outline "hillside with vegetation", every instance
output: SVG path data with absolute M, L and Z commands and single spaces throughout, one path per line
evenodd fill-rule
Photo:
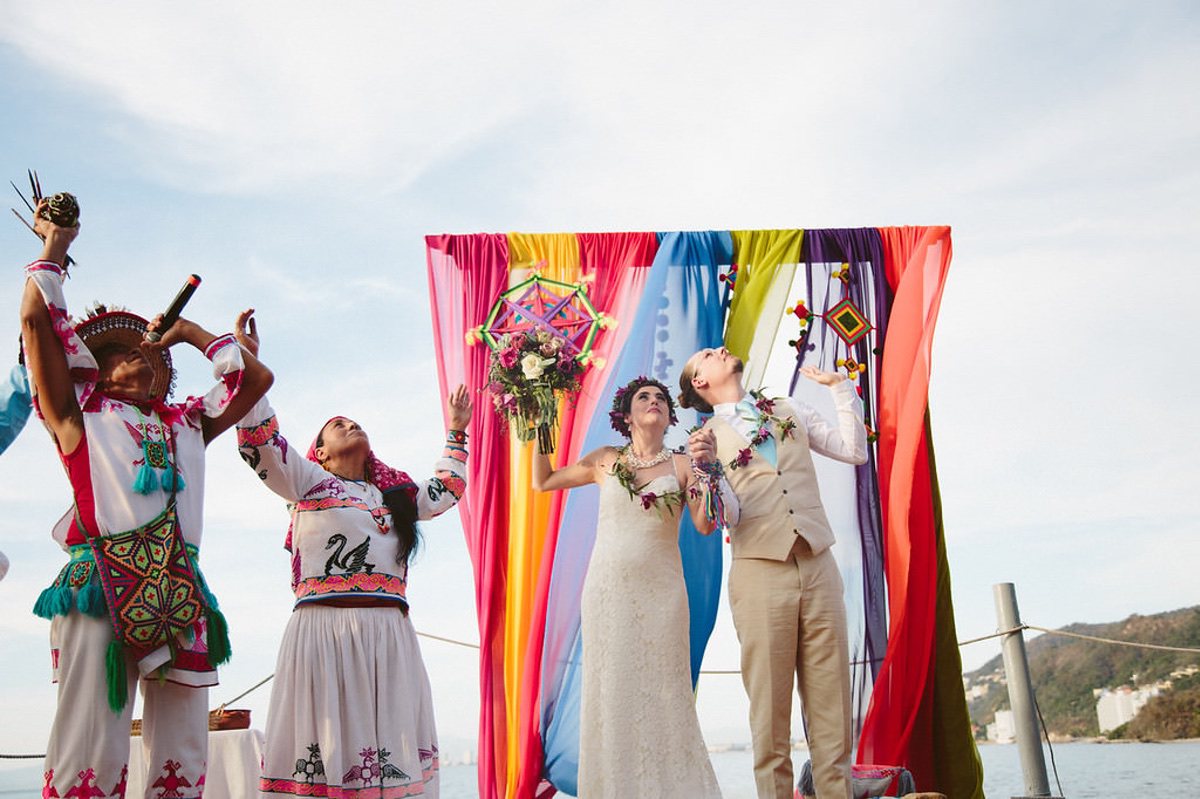
M 1047 728 L 1053 737 L 1091 737 L 1099 735 L 1094 689 L 1143 686 L 1171 679 L 1172 672 L 1200 665 L 1200 654 L 1128 647 L 1044 633 L 1025 642 L 1037 700 Z M 1108 737 L 1128 737 L 1144 739 L 1169 739 L 1200 736 L 1200 675 L 1174 679 L 1171 688 L 1150 701 L 1130 723 L 1108 733 Z M 1074 624 L 1060 629 L 1068 632 L 1122 641 L 1200 649 L 1200 606 L 1147 616 L 1133 615 L 1122 621 L 1104 624 Z M 996 710 L 1009 707 L 1001 656 L 997 656 L 979 669 L 964 676 L 968 687 L 980 686 L 968 703 L 972 721 L 980 728 L 993 721 Z

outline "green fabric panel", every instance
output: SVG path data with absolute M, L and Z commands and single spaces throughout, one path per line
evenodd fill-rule
M 936 611 L 936 629 L 933 696 L 933 751 L 937 789 L 951 799 L 984 799 L 982 765 L 972 731 L 962 680 L 962 666 L 953 611 L 950 574 L 945 542 L 942 511 L 928 410 L 924 419 L 936 529 L 938 568 Z

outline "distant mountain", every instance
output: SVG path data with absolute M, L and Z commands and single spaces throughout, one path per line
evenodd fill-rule
M 1200 654 L 1160 651 L 1102 643 L 1049 634 L 1043 634 L 1025 643 L 1038 704 L 1050 734 L 1059 736 L 1086 737 L 1099 735 L 1094 689 L 1144 685 L 1167 679 L 1173 671 L 1190 666 L 1200 666 Z M 1072 624 L 1063 631 L 1123 641 L 1200 649 L 1200 605 L 1149 616 L 1133 615 L 1122 621 L 1105 624 Z M 1131 723 L 1108 735 L 1163 739 L 1200 736 L 1200 681 L 1193 677 L 1175 681 L 1173 689 L 1153 699 Z M 992 721 L 996 710 L 1009 707 L 1001 656 L 997 656 L 979 669 L 964 676 L 967 685 L 969 710 L 973 722 L 981 728 Z

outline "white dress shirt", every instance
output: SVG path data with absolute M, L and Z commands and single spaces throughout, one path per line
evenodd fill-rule
M 774 401 L 787 403 L 797 418 L 797 422 L 806 431 L 810 448 L 814 451 L 838 461 L 855 465 L 867 463 L 867 444 L 861 400 L 854 389 L 852 381 L 844 380 L 830 387 L 833 396 L 838 417 L 838 426 L 832 426 L 814 407 L 790 397 L 781 397 Z M 724 421 L 749 442 L 756 429 L 755 423 L 742 417 L 738 412 L 735 403 L 714 404 L 714 417 Z

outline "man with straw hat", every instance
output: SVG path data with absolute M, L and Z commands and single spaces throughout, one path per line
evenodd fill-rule
M 48 220 L 41 202 L 35 215 L 35 230 L 45 241 L 41 257 L 26 267 L 27 279 L 21 306 L 22 335 L 35 411 L 49 430 L 72 487 L 74 508 L 57 524 L 53 535 L 71 559 L 35 604 L 35 614 L 51 620 L 51 656 L 58 687 L 58 705 L 47 750 L 43 796 L 123 796 L 127 777 L 132 704 L 127 697 L 140 676 L 144 708 L 143 741 L 148 785 L 168 786 L 171 797 L 201 796 L 207 756 L 207 687 L 216 683 L 215 666 L 230 655 L 224 621 L 198 567 L 202 520 L 205 446 L 239 419 L 267 391 L 273 376 L 255 357 L 243 351 L 231 335 L 215 336 L 183 317 L 163 331 L 160 317 L 149 323 L 133 313 L 103 309 L 72 327 L 62 290 L 67 251 L 79 230 Z M 217 383 L 206 395 L 169 404 L 173 379 L 170 346 L 189 343 L 212 361 Z M 146 343 L 145 333 L 158 330 L 161 340 Z

